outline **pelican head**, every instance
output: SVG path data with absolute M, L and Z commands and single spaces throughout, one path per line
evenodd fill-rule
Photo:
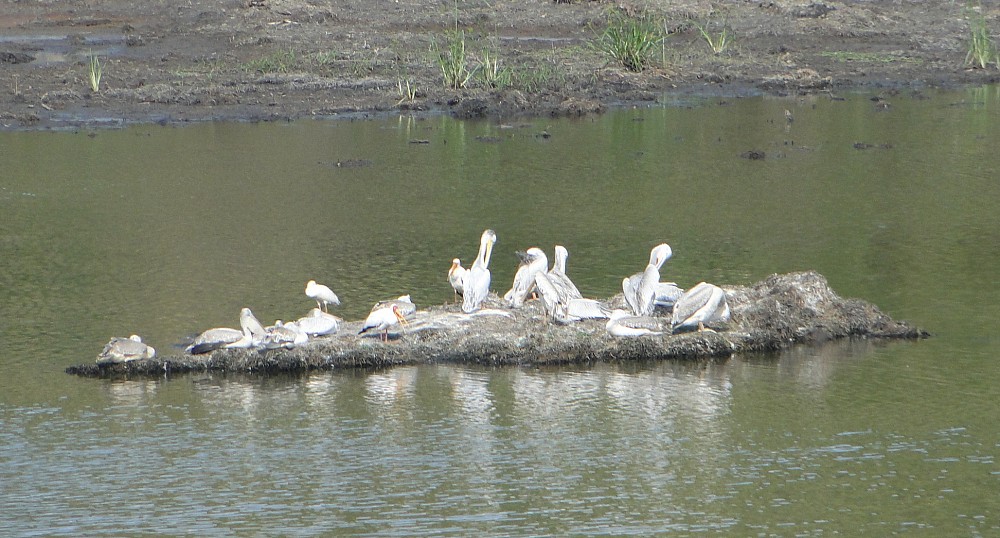
M 567 249 L 561 245 L 555 245 L 554 250 L 554 269 L 564 274 L 566 270 L 566 263 L 569 255 Z
M 672 255 L 672 251 L 669 245 L 665 243 L 656 246 L 651 250 L 649 264 L 655 266 L 659 270 L 662 266 Z
M 481 236 L 481 246 L 480 250 L 483 267 L 488 267 L 490 261 L 493 248 L 497 240 L 496 233 L 491 229 L 486 229 Z

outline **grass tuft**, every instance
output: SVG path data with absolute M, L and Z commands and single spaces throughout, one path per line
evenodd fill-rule
M 618 10 L 611 10 L 608 15 L 608 25 L 595 40 L 594 47 L 630 71 L 640 72 L 649 64 L 652 51 L 660 44 L 663 38 L 659 25 L 647 14 L 641 14 L 633 16 Z
M 99 57 L 91 52 L 89 56 L 89 79 L 91 88 L 94 93 L 99 92 L 102 75 L 102 66 Z
M 722 28 L 716 35 L 709 32 L 706 25 L 700 25 L 695 23 L 702 37 L 710 47 L 714 54 L 718 55 L 725 51 L 732 42 L 732 37 L 729 32 L 728 27 L 723 23 Z
M 441 71 L 446 87 L 457 90 L 466 87 L 479 68 L 468 69 L 465 31 L 457 30 L 446 33 L 445 38 L 446 43 L 443 49 L 435 39 L 432 44 L 432 50 L 435 60 Z
M 997 56 L 997 49 L 991 36 L 984 16 L 980 13 L 974 13 L 970 22 L 970 28 L 969 49 L 965 61 L 966 65 L 970 65 L 974 68 L 979 68 L 984 69 L 992 62 L 997 62 L 998 67 L 1000 67 L 1000 61 Z

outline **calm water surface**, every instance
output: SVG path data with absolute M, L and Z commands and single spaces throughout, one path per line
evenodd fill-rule
M 864 95 L 794 99 L 708 99 L 576 120 L 527 120 L 507 124 L 430 119 L 131 127 L 114 132 L 0 132 L 0 369 L 0 528 L 13 535 L 133 535 L 141 532 L 200 535 L 628 535 L 721 533 L 735 535 L 921 534 L 975 536 L 1000 534 L 998 342 L 1000 235 L 1000 90 L 991 88 L 892 97 L 885 111 Z M 660 362 L 549 369 L 434 366 L 282 377 L 206 374 L 126 381 L 81 379 L 62 373 L 68 365 L 91 361 L 110 336 L 137 333 L 167 355 L 206 327 L 236 325 L 239 308 L 249 305 L 263 320 L 298 317 L 312 305 L 301 291 L 310 277 L 329 284 L 341 295 L 340 315 L 356 320 L 376 300 L 409 292 L 418 304 L 441 304 L 451 297 L 444 275 L 453 256 L 471 261 L 486 226 L 500 235 L 493 260 L 494 290 L 505 291 L 514 273 L 516 249 L 563 244 L 570 250 L 569 272 L 586 296 L 606 297 L 618 291 L 621 278 L 644 267 L 651 246 L 665 240 L 675 251 L 662 274 L 688 287 L 701 280 L 747 285 L 775 272 L 816 269 L 843 295 L 867 298 L 891 315 L 931 330 L 935 338 L 918 342 L 850 341 L 716 362 Z M 763 161 L 740 158 L 748 150 L 764 151 Z

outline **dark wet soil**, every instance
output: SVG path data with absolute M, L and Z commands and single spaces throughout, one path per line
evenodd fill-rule
M 975 12 L 964 2 L 931 2 L 920 0 L 821 2 L 780 0 L 676 1 L 419 0 L 160 0 L 45 0 L 30 2 L 5 2 L 0 13 L 0 128 L 42 128 L 84 124 L 114 126 L 130 122 L 178 122 L 220 119 L 255 120 L 443 111 L 463 117 L 504 118 L 521 115 L 574 115 L 594 113 L 613 105 L 652 103 L 686 95 L 718 95 L 830 93 L 863 88 L 881 94 L 935 87 L 995 82 L 1000 76 L 996 65 L 976 70 L 966 63 L 972 18 L 983 17 L 990 28 L 997 28 L 1000 7 L 989 3 Z M 609 60 L 592 45 L 613 13 L 648 17 L 669 35 L 652 53 L 650 65 L 636 74 Z M 456 27 L 464 32 L 467 69 L 472 70 L 495 57 L 511 79 L 491 86 L 479 70 L 462 89 L 447 88 L 437 57 Z M 712 51 L 699 26 L 717 41 L 724 29 L 732 40 L 719 54 Z M 89 56 L 100 59 L 102 75 L 98 91 L 91 89 Z
M 508 310 L 494 294 L 487 302 L 485 310 L 476 315 L 463 314 L 458 305 L 418 310 L 409 328 L 394 332 L 389 342 L 357 334 L 362 322 L 345 323 L 337 334 L 315 340 L 291 350 L 221 350 L 208 355 L 177 355 L 124 363 L 99 365 L 92 362 L 68 368 L 68 373 L 91 377 L 160 376 L 170 372 L 211 371 L 272 373 L 351 368 L 378 368 L 406 364 L 441 362 L 492 365 L 544 365 L 673 359 L 705 359 L 743 353 L 774 351 L 798 344 L 816 344 L 838 338 L 924 338 L 927 333 L 906 323 L 895 321 L 865 301 L 840 298 L 829 286 L 825 278 L 813 271 L 772 276 L 749 287 L 725 287 L 732 314 L 731 322 L 717 331 L 617 339 L 607 334 L 604 320 L 586 320 L 561 326 L 547 320 L 538 301 L 531 301 L 522 309 Z M 621 294 L 610 301 L 613 307 L 625 307 Z

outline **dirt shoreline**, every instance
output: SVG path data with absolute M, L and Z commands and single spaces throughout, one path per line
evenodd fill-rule
M 964 2 L 883 1 L 829 2 L 789 1 L 649 1 L 445 0 L 435 3 L 417 0 L 194 0 L 181 4 L 164 0 L 128 1 L 44 0 L 40 2 L 6 2 L 0 17 L 0 67 L 5 87 L 0 93 L 0 129 L 40 129 L 79 126 L 116 126 L 136 122 L 176 123 L 212 120 L 278 120 L 311 117 L 362 117 L 395 114 L 453 114 L 459 117 L 487 117 L 499 120 L 520 116 L 591 114 L 622 104 L 650 104 L 680 96 L 828 93 L 867 89 L 887 99 L 896 91 L 993 83 L 1000 80 L 999 68 L 972 69 L 966 63 L 971 23 L 980 19 L 996 29 L 1000 6 L 969 9 Z M 652 55 L 652 65 L 638 74 L 612 63 L 590 45 L 612 12 L 650 14 L 669 35 Z M 513 75 L 510 83 L 496 90 L 475 75 L 464 89 L 447 89 L 436 56 L 456 26 L 463 31 L 469 70 L 493 56 Z M 717 38 L 724 29 L 733 42 L 716 55 L 698 29 L 699 24 Z M 102 62 L 100 91 L 91 90 L 88 59 L 93 54 Z

